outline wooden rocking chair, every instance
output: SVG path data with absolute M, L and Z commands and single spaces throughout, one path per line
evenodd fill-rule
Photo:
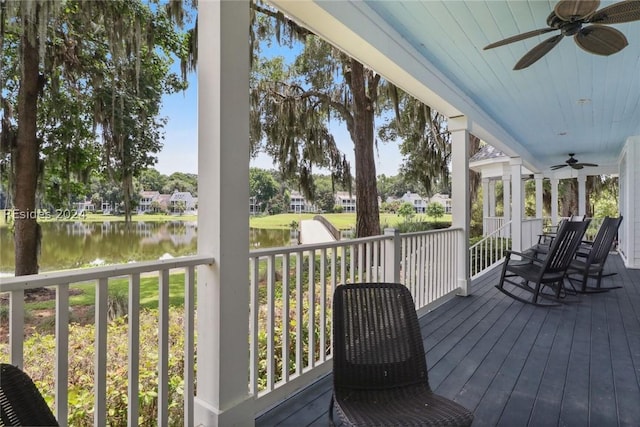
M 506 251 L 506 258 L 504 262 L 500 282 L 496 288 L 507 295 L 519 301 L 541 306 L 558 305 L 563 291 L 565 275 L 587 228 L 589 220 L 578 222 L 567 221 L 562 224 L 551 244 L 548 251 L 543 258 L 539 258 L 535 252 L 521 253 L 513 251 Z M 518 288 L 532 294 L 529 300 L 513 292 Z M 554 288 L 553 294 L 543 292 L 544 287 Z M 540 298 L 555 300 L 550 303 L 542 303 Z M 512 255 L 519 255 L 523 260 L 513 260 Z M 505 285 L 511 285 L 508 290 Z M 520 280 L 513 279 L 518 276 Z
M 623 218 L 621 216 L 617 218 L 605 217 L 593 241 L 582 245 L 579 247 L 576 258 L 572 260 L 567 271 L 567 278 L 573 287 L 574 282 L 578 282 L 580 286 L 576 291 L 582 293 L 605 292 L 613 289 L 620 288 L 620 286 L 612 287 L 601 287 L 601 282 L 602 278 L 612 274 L 604 274 L 604 266 L 614 241 Z M 591 277 L 596 279 L 596 287 L 587 286 L 587 281 Z

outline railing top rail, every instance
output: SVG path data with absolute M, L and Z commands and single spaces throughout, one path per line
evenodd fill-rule
M 493 237 L 496 237 L 496 235 L 500 235 L 506 228 L 511 226 L 512 222 L 513 221 L 509 221 L 502 226 L 486 236 L 484 238 L 477 242 L 473 245 L 469 247 L 469 250 L 473 249 L 477 246 L 481 245 L 484 242 Z
M 0 292 L 4 292 L 50 286 L 67 283 L 75 283 L 113 277 L 124 276 L 139 273 L 207 264 L 214 264 L 214 257 L 210 255 L 193 255 L 166 260 L 148 261 L 130 264 L 120 264 L 101 267 L 72 270 L 68 270 L 32 275 L 13 277 L 7 277 L 0 279 Z
M 462 228 L 458 227 L 454 228 L 448 227 L 450 228 L 438 229 L 434 230 L 422 231 L 406 233 L 402 233 L 400 237 L 409 237 L 422 235 L 435 234 L 443 233 L 447 232 L 462 231 Z
M 333 242 L 310 244 L 272 248 L 250 250 L 249 255 L 252 258 L 290 253 L 294 253 L 318 249 L 326 249 L 337 248 L 359 244 L 380 241 L 389 240 L 393 237 L 383 235 L 344 240 Z

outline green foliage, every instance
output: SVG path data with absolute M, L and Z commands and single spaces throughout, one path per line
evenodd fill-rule
M 344 208 L 343 207 L 342 205 L 336 204 L 335 204 L 332 209 L 333 213 L 337 213 L 338 214 L 343 213 Z
M 378 135 L 382 141 L 391 142 L 401 140 L 400 150 L 405 159 L 400 169 L 404 181 L 422 186 L 419 193 L 424 192 L 431 195 L 435 190 L 448 187 L 449 175 L 450 145 L 450 135 L 448 131 L 446 117 L 414 98 L 399 89 L 393 89 L 389 102 L 393 102 L 396 115 L 389 118 L 387 122 L 379 128 Z
M 279 186 L 271 173 L 265 170 L 257 168 L 250 168 L 249 173 L 249 178 L 250 196 L 255 198 L 255 203 L 259 210 L 262 211 L 269 207 L 273 198 L 278 194 Z
M 445 210 L 441 203 L 433 202 L 427 205 L 426 211 L 427 215 L 436 219 L 437 220 L 445 215 Z
M 619 208 L 617 200 L 611 197 L 607 197 L 604 195 L 594 203 L 594 217 L 600 218 L 606 216 L 613 217 L 617 217 L 619 213 Z
M 402 203 L 397 212 L 397 214 L 401 216 L 405 221 L 410 221 L 415 215 L 416 214 L 414 206 L 409 202 L 405 202 L 403 203 Z
M 94 335 L 94 325 L 71 324 L 69 328 L 69 425 L 93 425 L 94 391 L 93 361 L 95 356 Z M 109 323 L 108 327 L 107 388 L 107 407 L 110 425 L 127 425 L 127 403 L 128 327 L 126 317 L 120 317 Z M 158 386 L 157 369 L 157 346 L 158 314 L 157 310 L 143 310 L 140 314 L 140 346 L 139 351 L 140 361 L 139 396 L 140 412 L 139 425 L 154 425 L 157 415 L 157 390 Z M 35 333 L 24 341 L 24 366 L 49 404 L 53 406 L 55 385 L 53 376 L 55 348 L 55 335 Z M 183 333 L 184 327 L 183 310 L 170 307 L 169 334 L 169 402 L 179 402 L 183 401 L 184 383 L 184 337 Z M 169 425 L 179 425 L 184 417 L 182 405 L 169 405 Z M 8 346 L 3 343 L 0 347 L 0 358 L 6 361 Z
M 138 179 L 144 191 L 156 191 L 161 192 L 168 181 L 168 177 L 162 174 L 154 168 L 148 168 L 140 172 Z M 169 193 L 173 191 L 167 192 Z

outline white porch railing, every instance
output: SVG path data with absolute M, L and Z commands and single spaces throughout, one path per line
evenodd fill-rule
M 495 231 L 500 229 L 505 230 L 504 225 L 505 227 L 506 222 L 504 217 L 483 217 L 483 236 L 487 236 L 492 235 Z M 510 237 L 506 235 L 500 237 Z
M 470 274 L 472 278 L 479 276 L 501 262 L 504 257 L 504 251 L 511 248 L 511 239 L 506 237 L 511 235 L 511 230 L 512 222 L 510 221 L 500 227 L 473 245 L 469 247 L 470 257 Z
M 456 272 L 459 253 L 458 242 L 458 234 L 462 231 L 459 229 L 448 229 L 425 232 L 411 233 L 401 235 L 401 283 L 405 284 L 410 289 L 415 301 L 416 307 L 419 310 L 457 290 L 457 283 L 458 277 Z
M 251 353 L 250 388 L 256 398 L 256 411 L 260 412 L 284 399 L 301 386 L 330 371 L 331 347 L 331 300 L 333 291 L 338 284 L 346 283 L 386 281 L 399 281 L 409 287 L 414 297 L 417 310 L 455 293 L 457 281 L 456 271 L 459 229 L 442 230 L 398 235 L 394 234 L 321 244 L 250 251 L 251 323 L 250 349 Z
M 0 342 L 0 359 L 22 367 L 31 356 L 25 357 L 25 290 L 42 287 L 54 289 L 56 293 L 55 314 L 55 358 L 45 370 L 54 373 L 55 379 L 45 392 L 55 403 L 55 414 L 61 425 L 69 424 L 71 376 L 76 373 L 70 342 L 76 342 L 70 320 L 70 287 L 80 285 L 92 286 L 95 290 L 94 334 L 86 340 L 92 355 L 81 362 L 91 378 L 88 392 L 93 405 L 92 419 L 95 425 L 103 425 L 104 420 L 111 419 L 111 384 L 115 381 L 125 385 L 126 425 L 138 425 L 141 408 L 140 401 L 141 361 L 148 357 L 149 350 L 141 350 L 142 311 L 140 307 L 141 283 L 150 275 L 155 278 L 152 292 L 158 296 L 158 311 L 152 329 L 157 331 L 157 343 L 151 351 L 158 375 L 153 391 L 157 413 L 153 424 L 172 425 L 176 420 L 170 417 L 170 409 L 177 405 L 186 426 L 193 425 L 195 375 L 195 266 L 214 263 L 212 256 L 195 256 L 163 261 L 148 262 L 2 279 L 0 291 L 9 293 L 9 340 Z M 255 397 L 255 409 L 258 413 L 284 399 L 293 391 L 331 370 L 331 301 L 333 290 L 338 284 L 368 281 L 400 281 L 411 289 L 418 309 L 425 309 L 455 294 L 458 281 L 457 266 L 461 229 L 447 229 L 401 235 L 393 232 L 381 236 L 320 244 L 250 251 L 250 346 L 249 386 Z M 173 269 L 185 271 L 180 293 L 184 291 L 184 325 L 182 351 L 183 366 L 182 383 L 176 388 L 174 382 L 178 379 L 168 377 L 170 339 L 168 327 L 176 322 L 169 320 L 169 279 L 175 287 Z M 124 342 L 126 362 L 115 368 L 109 351 L 114 339 L 108 317 L 109 291 L 116 282 L 121 284 L 123 278 L 128 281 L 126 301 L 128 309 Z
M 95 291 L 95 333 L 93 338 L 94 358 L 87 375 L 93 375 L 93 425 L 103 425 L 108 418 L 107 397 L 108 378 L 128 382 L 127 417 L 129 426 L 138 425 L 139 419 L 140 341 L 140 291 L 141 277 L 152 274 L 158 277 L 157 366 L 157 387 L 154 391 L 157 395 L 157 425 L 169 425 L 169 376 L 169 274 L 172 269 L 184 270 L 184 344 L 183 348 L 184 368 L 184 411 L 185 425 L 193 425 L 194 378 L 195 273 L 195 266 L 214 263 L 213 258 L 208 256 L 191 256 L 169 260 L 112 266 L 2 279 L 0 292 L 9 292 L 9 329 L 8 358 L 11 364 L 23 367 L 24 358 L 25 312 L 24 302 L 25 290 L 44 287 L 54 289 L 56 293 L 55 314 L 55 362 L 51 369 L 55 377 L 55 415 L 60 425 L 68 425 L 69 387 L 69 362 L 72 355 L 69 350 L 70 334 L 69 310 L 70 284 L 93 284 Z M 110 279 L 128 277 L 128 378 L 117 378 L 117 372 L 107 372 L 108 349 L 107 345 L 108 307 L 108 296 Z

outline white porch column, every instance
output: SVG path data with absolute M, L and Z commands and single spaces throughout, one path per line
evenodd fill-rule
M 516 251 L 522 251 L 522 224 L 524 205 L 522 177 L 522 159 L 518 157 L 514 158 L 510 158 L 509 162 L 511 171 L 512 193 L 511 209 L 512 233 L 512 249 Z
M 627 268 L 640 269 L 640 185 L 637 184 L 640 182 L 640 135 L 628 137 L 619 158 L 619 184 L 620 188 L 619 197 L 619 205 L 620 213 L 623 217 L 619 232 L 619 250 Z
M 459 295 L 466 295 L 470 294 L 469 243 L 470 205 L 469 176 L 469 142 L 468 121 L 466 117 L 461 117 L 450 118 L 448 123 L 451 134 L 452 166 L 452 227 L 462 229 L 458 242 L 458 262 L 457 271 L 458 277 Z
M 556 177 L 550 179 L 551 189 L 551 221 L 552 225 L 558 225 L 558 189 L 559 181 Z
M 489 234 L 488 226 L 487 222 L 487 218 L 489 215 L 489 178 L 482 178 L 482 191 L 483 213 L 483 235 Z
M 586 215 L 586 175 L 579 174 L 577 178 L 578 184 L 578 215 Z
M 198 114 L 198 183 L 200 188 L 198 230 L 198 253 L 214 255 L 215 265 L 198 267 L 197 280 L 197 354 L 198 358 L 197 381 L 197 394 L 194 404 L 195 424 L 205 426 L 254 426 L 253 398 L 248 390 L 249 349 L 247 337 L 249 333 L 249 278 L 248 248 L 249 234 L 247 204 L 249 197 L 249 51 L 248 34 L 250 10 L 249 0 L 231 1 L 203 1 L 199 3 Z
M 536 213 L 536 218 L 541 219 L 543 218 L 543 176 L 540 172 L 536 174 L 534 174 L 535 186 Z
M 511 221 L 511 179 L 510 170 L 504 172 L 502 179 L 503 183 L 503 215 L 505 223 Z
M 489 203 L 489 216 L 491 217 L 495 217 L 496 215 L 496 182 L 498 182 L 494 180 L 490 180 L 489 183 L 489 193 L 488 197 Z

